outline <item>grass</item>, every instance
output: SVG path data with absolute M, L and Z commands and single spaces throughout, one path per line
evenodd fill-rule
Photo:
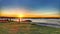
M 13 22 L 9 23 L 0 23 L 0 34 L 60 34 L 60 28 L 55 28 L 43 26 L 34 25 L 28 24 L 24 24 L 20 23 L 22 24 L 16 23 L 11 23 Z

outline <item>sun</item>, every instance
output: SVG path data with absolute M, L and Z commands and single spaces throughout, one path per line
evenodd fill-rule
M 17 16 L 21 18 L 25 16 L 23 14 L 19 14 L 19 15 Z
M 19 16 L 20 20 L 19 19 L 20 23 L 23 19 L 24 15 L 22 14 L 18 14 L 18 18 Z

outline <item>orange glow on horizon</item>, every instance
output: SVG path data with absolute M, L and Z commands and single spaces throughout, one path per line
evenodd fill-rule
M 59 17 L 59 15 L 40 15 L 28 14 L 1 14 L 0 16 L 4 16 L 11 17 Z
M 38 13 L 31 11 L 27 10 L 24 8 L 17 9 L 13 8 L 14 9 L 2 9 L 1 14 L 0 16 L 4 16 L 11 17 L 60 17 L 56 12 L 42 12 L 44 13 L 36 12 Z

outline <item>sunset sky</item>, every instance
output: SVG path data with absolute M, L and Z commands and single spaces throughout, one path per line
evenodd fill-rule
M 59 17 L 59 13 L 58 15 L 59 11 L 60 7 L 59 9 L 60 5 L 59 7 L 60 3 L 59 5 L 60 1 L 60 0 L 0 0 L 0 9 L 1 9 L 0 13 L 1 15 L 0 16 L 11 16 L 15 17 L 13 16 L 18 17 L 23 17 L 21 16 L 28 17 Z

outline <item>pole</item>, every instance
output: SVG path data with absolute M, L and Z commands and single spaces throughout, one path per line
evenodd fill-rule
M 20 17 L 19 19 L 19 24 L 20 22 Z

